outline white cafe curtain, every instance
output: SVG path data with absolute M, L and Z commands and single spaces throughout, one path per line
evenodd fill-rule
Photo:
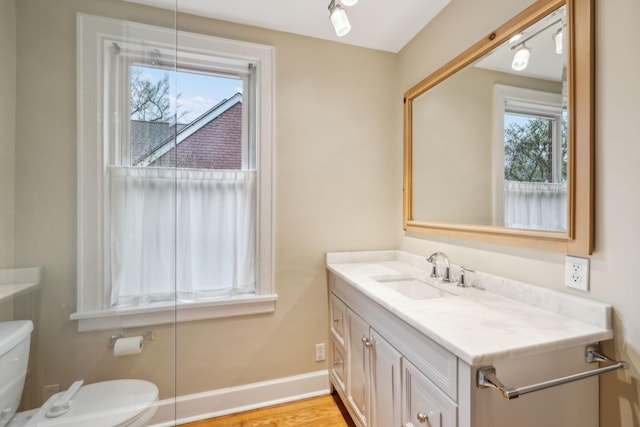
M 529 182 L 505 181 L 505 226 L 509 227 L 558 231 L 566 231 L 567 205 L 567 190 L 566 183 L 551 183 Z
M 111 305 L 138 305 L 150 302 L 175 299 L 194 300 L 255 292 L 256 232 L 256 171 L 189 170 L 185 169 L 109 166 L 110 202 L 110 260 L 109 267 Z

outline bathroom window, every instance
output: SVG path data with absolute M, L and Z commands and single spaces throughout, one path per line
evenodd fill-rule
M 79 150 L 78 311 L 72 315 L 82 330 L 160 323 L 174 320 L 173 307 L 178 306 L 178 321 L 273 311 L 276 298 L 272 283 L 271 224 L 272 51 L 270 47 L 227 40 L 126 22 L 78 15 L 79 108 Z

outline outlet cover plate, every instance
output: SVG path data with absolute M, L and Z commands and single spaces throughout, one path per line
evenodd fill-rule
M 324 343 L 320 343 L 315 345 L 315 360 L 318 361 L 324 361 L 326 357 L 325 352 L 325 345 Z
M 566 255 L 565 272 L 565 285 L 569 288 L 587 292 L 589 291 L 589 259 Z

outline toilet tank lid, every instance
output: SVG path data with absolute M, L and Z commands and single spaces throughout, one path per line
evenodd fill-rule
M 0 322 L 0 356 L 4 355 L 7 352 L 17 346 L 20 342 L 26 338 L 28 338 L 33 329 L 33 323 L 29 320 L 16 321 Z

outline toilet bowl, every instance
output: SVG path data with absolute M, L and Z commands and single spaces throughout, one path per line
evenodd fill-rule
M 42 407 L 16 415 L 6 427 L 33 427 L 38 426 L 45 427 L 54 426 L 77 427 L 136 427 L 145 425 L 155 412 L 158 390 L 155 384 L 142 380 L 125 379 L 100 382 L 81 386 L 73 396 L 68 406 L 59 401 L 63 399 L 65 392 L 58 393 L 50 397 Z M 59 403 L 62 408 L 69 408 L 56 417 L 52 409 Z
M 0 386 L 0 427 L 30 427 L 34 426 L 49 427 L 59 426 L 72 427 L 136 427 L 145 425 L 157 410 L 158 390 L 156 385 L 145 380 L 129 379 L 113 380 L 84 385 L 81 380 L 73 384 L 67 391 L 58 393 L 50 397 L 42 407 L 16 414 L 26 375 L 30 335 L 33 328 L 31 321 L 0 322 L 0 383 L 7 386 Z

